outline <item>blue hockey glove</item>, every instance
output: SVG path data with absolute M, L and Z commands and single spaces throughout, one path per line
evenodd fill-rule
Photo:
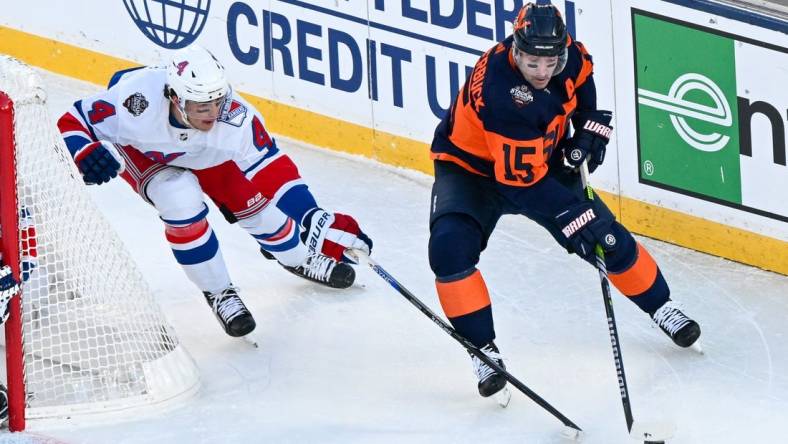
M 7 265 L 3 265 L 1 260 L 0 263 L 0 312 L 2 316 L 0 319 L 0 324 L 6 321 L 9 315 L 9 302 L 19 291 L 19 283 L 13 276 L 11 268 Z
M 75 155 L 75 161 L 81 173 L 86 184 L 101 184 L 107 182 L 124 171 L 125 163 L 121 156 L 117 147 L 111 143 L 106 141 L 97 141 L 86 145 Z
M 555 217 L 556 222 L 566 239 L 565 245 L 568 250 L 577 254 L 587 260 L 593 260 L 595 253 L 595 248 L 597 244 L 601 245 L 605 253 L 612 253 L 616 247 L 616 238 L 613 232 L 613 225 L 614 219 L 607 214 L 599 215 L 590 202 L 583 202 L 572 206 Z
M 593 172 L 604 161 L 606 146 L 609 141 L 613 129 L 610 125 L 612 118 L 612 112 L 608 111 L 596 110 L 598 111 L 578 111 L 572 118 L 577 132 L 564 145 L 564 153 L 567 163 L 573 167 L 578 168 L 587 157 L 589 172 Z

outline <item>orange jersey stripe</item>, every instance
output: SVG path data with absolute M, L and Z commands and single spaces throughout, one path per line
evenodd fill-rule
M 454 318 L 475 312 L 488 306 L 491 304 L 488 290 L 479 270 L 476 270 L 473 274 L 457 281 L 444 283 L 436 281 L 436 287 L 441 305 L 446 316 L 450 318 Z
M 454 145 L 475 156 L 488 161 L 492 161 L 493 159 L 489 152 L 485 139 L 485 130 L 481 121 L 476 112 L 471 105 L 463 106 L 459 100 L 453 111 L 454 120 L 451 134 L 449 135 L 449 139 Z
M 590 55 L 583 44 L 579 42 L 575 42 L 581 53 L 582 63 L 580 72 L 574 82 L 576 88 L 580 87 L 593 73 L 593 64 L 590 59 Z
M 635 263 L 628 269 L 620 273 L 609 273 L 609 279 L 621 293 L 629 297 L 640 295 L 649 289 L 655 282 L 657 275 L 657 264 L 645 248 L 639 242 L 637 245 L 637 257 Z
M 461 91 L 451 111 L 452 125 L 450 134 L 448 136 L 449 140 L 455 145 L 477 157 L 489 161 L 493 160 L 488 151 L 484 136 L 485 130 L 482 122 L 478 115 L 479 110 L 485 106 L 482 95 L 482 85 L 486 74 L 488 57 L 492 49 L 480 58 L 465 85 Z

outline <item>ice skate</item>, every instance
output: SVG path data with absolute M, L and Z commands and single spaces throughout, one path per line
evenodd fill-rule
M 693 346 L 700 336 L 701 330 L 697 322 L 689 318 L 679 309 L 678 304 L 673 301 L 669 300 L 658 309 L 652 316 L 653 321 L 672 339 L 675 344 L 681 347 L 686 348 Z M 698 345 L 696 349 L 701 352 Z
M 493 396 L 496 401 L 503 407 L 507 406 L 511 395 L 506 387 L 506 379 L 500 374 L 477 357 L 471 354 L 474 371 L 479 381 L 478 386 L 479 394 L 483 397 L 488 397 Z M 497 347 L 493 341 L 478 349 L 505 370 L 505 365 Z
M 342 262 L 338 262 L 332 258 L 319 254 L 312 253 L 307 258 L 302 265 L 295 267 L 284 266 L 284 268 L 294 274 L 311 281 L 333 288 L 342 289 L 350 287 L 353 283 L 355 279 L 355 270 L 349 265 Z
M 208 292 L 203 292 L 206 300 L 227 334 L 233 337 L 242 337 L 252 332 L 255 328 L 256 324 L 251 314 L 239 296 L 235 287 L 231 286 L 217 294 L 212 294 Z
M 336 262 L 331 258 L 321 255 L 316 255 L 325 259 L 313 259 L 314 252 L 305 260 L 305 264 L 297 267 L 289 267 L 280 263 L 283 268 L 296 275 L 305 279 L 333 288 L 347 288 L 353 284 L 355 277 L 355 272 L 353 268 L 347 264 L 342 262 Z M 261 249 L 263 256 L 270 260 L 277 260 L 271 253 Z M 332 260 L 336 264 L 332 267 L 330 263 Z M 322 267 L 326 267 L 324 272 L 319 269 Z

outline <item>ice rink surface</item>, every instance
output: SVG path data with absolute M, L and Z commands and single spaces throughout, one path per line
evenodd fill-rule
M 89 190 L 128 246 L 173 326 L 200 368 L 202 384 L 199 394 L 167 409 L 129 415 L 97 424 L 31 424 L 34 433 L 69 443 L 562 443 L 560 423 L 516 390 L 507 409 L 478 396 L 470 359 L 462 348 L 370 270 L 358 267 L 357 283 L 347 291 L 333 291 L 302 281 L 260 255 L 254 242 L 241 228 L 228 225 L 213 206 L 209 217 L 234 280 L 257 322 L 258 349 L 225 335 L 197 289 L 186 278 L 172 257 L 156 214 L 121 179 Z M 672 294 L 701 325 L 704 355 L 676 348 L 648 317 L 615 291 L 613 296 L 635 419 L 641 421 L 667 420 L 676 423 L 678 433 L 670 443 L 788 443 L 783 431 L 788 412 L 788 278 L 646 238 L 639 238 L 651 251 L 671 286 Z M 509 370 L 586 431 L 584 443 L 611 444 L 632 442 L 627 435 L 597 272 L 578 258 L 566 254 L 538 225 L 520 217 L 503 218 L 479 266 L 490 287 L 499 345 Z M 414 294 L 441 314 L 427 258 L 430 177 L 302 145 L 280 138 L 277 143 L 294 158 L 322 207 L 354 215 L 374 241 L 373 257 Z M 97 90 L 95 86 L 43 72 L 53 121 L 75 100 Z M 2 434 L 0 442 L 41 442 L 47 439 Z

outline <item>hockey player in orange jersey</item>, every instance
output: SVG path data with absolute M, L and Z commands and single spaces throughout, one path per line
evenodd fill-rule
M 490 297 L 484 280 L 476 265 L 499 218 L 504 214 L 521 214 L 543 226 L 566 250 L 593 264 L 595 244 L 602 245 L 610 281 L 645 313 L 680 347 L 690 347 L 700 336 L 700 326 L 684 314 L 671 299 L 668 286 L 652 256 L 613 215 L 601 200 L 585 200 L 577 168 L 586 160 L 592 173 L 603 161 L 611 130 L 612 112 L 597 109 L 592 59 L 583 45 L 570 37 L 559 11 L 553 5 L 524 4 L 515 21 L 513 35 L 495 45 L 480 58 L 447 114 L 437 127 L 431 149 L 435 172 L 431 203 L 429 258 L 442 308 L 456 330 L 503 367 L 503 361 L 496 345 Z M 472 355 L 480 395 L 487 397 L 505 388 L 506 379 Z M 570 121 L 575 135 L 567 136 Z

